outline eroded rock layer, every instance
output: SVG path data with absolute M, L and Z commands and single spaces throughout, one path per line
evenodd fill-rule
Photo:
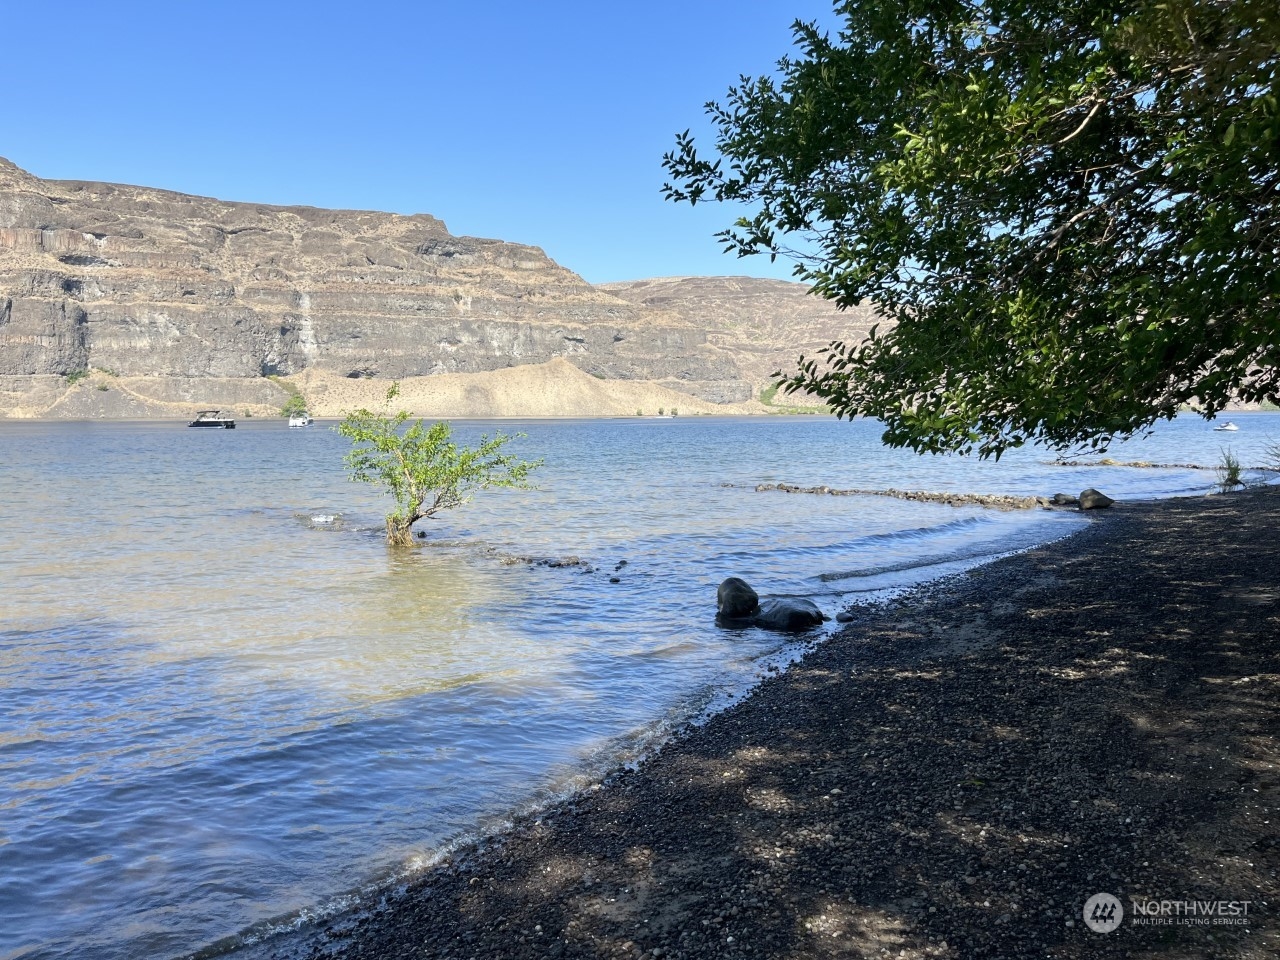
M 226 382 L 313 371 L 354 378 L 395 378 L 489 371 L 564 358 L 597 379 L 653 382 L 717 404 L 748 401 L 789 352 L 788 323 L 794 324 L 796 346 L 846 335 L 850 319 L 806 295 L 802 285 L 728 277 L 679 281 L 684 296 L 663 299 L 641 284 L 594 287 L 532 246 L 452 235 L 436 217 L 227 202 L 155 189 L 90 182 L 41 180 L 0 158 L 0 379 L 0 398 L 22 393 L 24 384 L 50 388 L 48 378 L 101 370 L 112 376 Z M 741 303 L 751 301 L 753 288 L 761 298 L 755 318 L 744 323 Z

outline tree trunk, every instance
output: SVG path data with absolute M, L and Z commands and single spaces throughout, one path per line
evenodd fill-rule
M 410 545 L 413 541 L 411 526 L 417 517 L 407 520 L 403 517 L 396 515 L 386 517 L 386 527 L 387 537 L 389 545 L 401 546 Z

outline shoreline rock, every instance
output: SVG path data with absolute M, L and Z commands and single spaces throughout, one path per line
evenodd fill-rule
M 805 598 L 789 597 L 767 598 L 761 601 L 756 591 L 739 577 L 729 577 L 718 586 L 716 623 L 723 627 L 739 629 L 754 627 L 783 632 L 802 632 L 822 624 L 827 618 L 813 602 Z
M 1106 509 L 1112 506 L 1116 501 L 1094 488 L 1087 488 L 1081 492 L 1077 499 L 1080 510 Z
M 758 492 L 779 491 L 777 492 L 839 496 L 880 496 L 918 502 L 944 503 L 953 506 L 979 506 L 1005 510 L 1020 510 L 1053 507 L 1054 503 L 1050 498 L 1039 496 L 1022 497 L 1013 495 L 914 491 L 906 491 L 893 488 L 879 489 L 838 489 L 825 486 L 805 487 L 783 483 L 767 484 L 762 483 L 753 488 Z
M 1208 471 L 1217 470 L 1220 465 L 1212 464 L 1178 463 L 1165 463 L 1145 461 L 1121 461 L 1108 458 L 1095 460 L 1044 460 L 1039 462 L 1047 465 L 1065 467 L 1087 467 L 1108 466 L 1147 469 L 1179 469 Z M 1264 465 L 1260 466 L 1241 467 L 1245 470 L 1263 472 L 1280 473 L 1280 465 Z

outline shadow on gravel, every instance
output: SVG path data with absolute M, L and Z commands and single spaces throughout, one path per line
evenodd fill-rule
M 1280 723 L 1279 490 L 1255 494 L 1122 508 L 1078 538 L 997 563 L 938 592 L 863 621 L 751 696 L 632 771 L 435 874 L 377 915 L 335 930 L 317 954 L 350 957 L 948 957 L 1273 957 L 1280 954 L 1276 872 L 1280 869 Z M 1248 925 L 1134 924 L 1134 901 L 1249 900 Z M 1118 930 L 1095 934 L 1081 921 L 1084 901 L 1101 891 L 1118 897 L 1126 914 Z

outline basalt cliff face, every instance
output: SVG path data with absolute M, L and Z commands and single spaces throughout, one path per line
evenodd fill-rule
M 741 277 L 671 277 L 599 285 L 598 289 L 659 314 L 673 316 L 705 332 L 707 345 L 731 357 L 739 376 L 758 387 L 772 382 L 774 372 L 795 373 L 798 356 L 812 357 L 833 340 L 862 341 L 877 320 L 870 307 L 840 312 L 829 302 L 809 295 L 803 285 L 786 281 Z
M 592 286 L 532 246 L 452 235 L 436 217 L 227 202 L 147 188 L 88 182 L 40 180 L 0 158 L 0 415 L 153 415 L 165 404 L 279 405 L 281 388 L 267 377 L 309 373 L 332 378 L 408 378 L 495 371 L 563 359 L 601 381 L 639 381 L 713 404 L 748 402 L 774 368 L 788 367 L 796 354 L 866 327 L 870 319 L 839 313 L 795 284 L 721 277 Z M 127 386 L 132 403 L 67 390 L 82 373 L 96 379 L 96 394 Z

